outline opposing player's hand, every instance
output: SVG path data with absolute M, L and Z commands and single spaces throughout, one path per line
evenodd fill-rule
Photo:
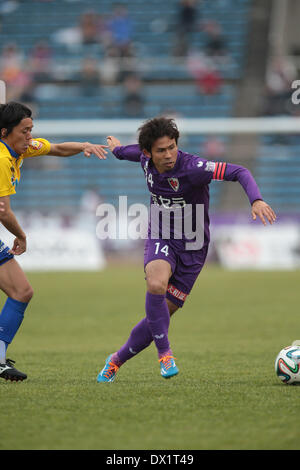
M 24 238 L 15 238 L 13 246 L 11 250 L 8 252 L 14 255 L 20 255 L 26 251 L 27 242 L 26 241 L 26 237 Z
M 100 159 L 106 159 L 106 157 L 107 151 L 105 150 L 107 147 L 106 145 L 94 144 L 87 142 L 84 144 L 84 148 L 83 150 L 84 156 L 88 157 L 88 158 L 93 154 L 94 154 Z
M 270 224 L 274 223 L 276 219 L 276 215 L 272 208 L 266 203 L 261 200 L 257 200 L 253 202 L 252 207 L 252 216 L 253 220 L 256 220 L 257 216 L 259 217 L 262 222 L 266 227 L 267 223 L 265 219 L 266 218 Z
M 115 147 L 120 146 L 121 146 L 121 142 L 116 138 L 113 136 L 108 136 L 107 139 L 108 148 L 109 148 L 111 152 L 113 151 Z

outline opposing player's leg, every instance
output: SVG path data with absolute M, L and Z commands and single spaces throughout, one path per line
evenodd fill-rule
M 9 345 L 13 340 L 23 321 L 25 311 L 33 294 L 32 288 L 23 271 L 17 262 L 13 257 L 9 256 L 0 260 L 0 289 L 8 296 L 0 314 L 0 377 L 5 379 L 15 381 L 26 379 L 27 375 L 14 368 L 14 361 L 6 358 L 6 351 Z

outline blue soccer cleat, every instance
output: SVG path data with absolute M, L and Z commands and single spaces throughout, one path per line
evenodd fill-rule
M 113 382 L 115 379 L 116 374 L 119 369 L 119 367 L 111 361 L 112 353 L 106 360 L 104 368 L 100 372 L 97 377 L 97 381 L 98 383 L 102 383 Z
M 179 372 L 174 360 L 175 359 L 172 355 L 167 355 L 159 359 L 161 372 L 162 377 L 163 377 L 167 379 L 178 374 Z

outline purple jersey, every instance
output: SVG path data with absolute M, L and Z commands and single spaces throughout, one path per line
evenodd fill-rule
M 153 163 L 152 159 L 143 154 L 137 144 L 136 145 L 120 146 L 115 148 L 113 152 L 118 159 L 136 162 L 140 162 L 144 172 L 148 188 L 151 195 L 151 205 L 156 206 L 160 206 L 166 209 L 171 209 L 175 207 L 183 208 L 188 205 L 192 211 L 192 224 L 194 229 L 194 212 L 197 205 L 202 205 L 204 212 L 204 237 L 203 244 L 207 245 L 210 239 L 209 226 L 209 185 L 212 180 L 223 181 L 239 181 L 246 193 L 251 204 L 258 199 L 262 199 L 260 192 L 254 179 L 250 171 L 243 167 L 231 163 L 209 161 L 198 156 L 186 153 L 179 150 L 174 168 L 163 173 L 159 173 Z M 176 240 L 177 247 L 181 248 L 180 242 L 188 240 L 183 236 L 181 240 Z M 151 221 L 149 224 L 149 235 L 151 232 Z M 175 234 L 171 229 L 171 236 Z M 160 234 L 159 238 L 161 238 L 161 229 Z

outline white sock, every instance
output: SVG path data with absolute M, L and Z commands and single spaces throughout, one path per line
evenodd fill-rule
M 0 340 L 0 363 L 2 363 L 2 364 L 6 362 L 6 343 L 4 341 Z

